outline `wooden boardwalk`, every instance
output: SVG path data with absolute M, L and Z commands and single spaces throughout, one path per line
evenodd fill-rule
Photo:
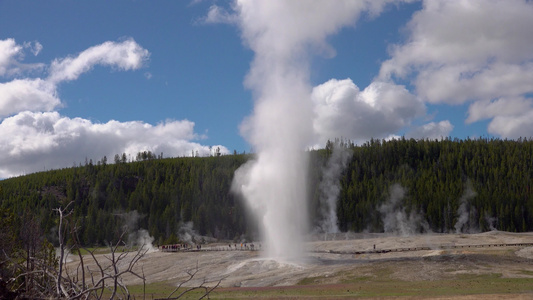
M 164 252 L 195 252 L 218 251 L 257 251 L 261 250 L 260 248 L 248 246 L 238 247 L 232 246 L 232 247 L 220 245 L 221 246 L 206 246 L 206 245 L 199 247 L 195 246 L 183 247 L 178 247 L 175 245 L 164 245 L 158 247 L 159 251 Z
M 353 250 L 355 251 L 345 251 L 327 250 L 323 250 L 311 251 L 314 253 L 321 253 L 344 254 L 349 254 L 353 255 L 364 254 L 377 254 L 395 252 L 419 251 L 428 250 L 446 250 L 455 249 L 474 248 L 509 247 L 526 247 L 533 246 L 533 243 L 516 243 L 508 244 L 503 243 L 499 244 L 487 244 L 465 245 L 443 245 L 430 247 L 430 246 L 413 247 L 403 248 L 381 249 L 377 249 L 361 251 Z
M 496 244 L 485 244 L 463 245 L 449 245 L 429 246 L 409 247 L 385 249 L 361 250 L 347 250 L 343 251 L 331 250 L 319 250 L 309 251 L 313 253 L 348 254 L 349 255 L 374 254 L 378 254 L 395 252 L 399 252 L 433 250 L 449 250 L 454 249 L 477 248 L 513 247 L 529 247 L 533 246 L 533 243 L 500 243 Z M 218 246 L 190 247 L 172 247 L 172 245 L 166 245 L 162 246 L 159 246 L 159 250 L 163 252 L 194 252 L 217 251 L 258 251 L 262 249 L 247 247 L 238 247 Z

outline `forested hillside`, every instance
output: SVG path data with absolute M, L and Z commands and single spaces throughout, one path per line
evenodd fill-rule
M 373 140 L 360 147 L 353 147 L 353 156 L 347 167 L 341 180 L 341 193 L 337 211 L 341 230 L 361 231 L 366 230 L 379 231 L 383 229 L 383 204 L 391 204 L 391 187 L 396 182 L 405 189 L 405 195 L 400 204 L 409 213 L 417 213 L 433 232 L 445 232 L 456 231 L 456 226 L 461 216 L 468 218 L 464 221 L 468 231 L 487 231 L 493 227 L 500 230 L 513 231 L 533 231 L 533 193 L 532 189 L 533 169 L 533 141 L 521 139 L 515 141 L 478 139 L 474 140 L 448 140 L 435 141 L 402 139 L 389 141 Z
M 415 224 L 415 231 L 454 232 L 458 230 L 467 231 L 498 229 L 512 231 L 533 231 L 533 193 L 531 189 L 533 174 L 533 142 L 528 140 L 441 140 L 437 141 L 400 139 L 388 141 L 373 140 L 361 146 L 343 142 L 341 148 L 350 153 L 347 164 L 338 177 L 340 192 L 337 203 L 338 224 L 341 231 L 390 231 L 389 214 Z M 0 202 L 3 216 L 12 211 L 17 216 L 35 214 L 44 232 L 51 237 L 57 225 L 57 215 L 52 210 L 73 201 L 73 218 L 77 223 L 83 245 L 94 245 L 117 239 L 128 216 L 134 211 L 138 212 L 137 228 L 147 229 L 157 243 L 177 242 L 179 226 L 191 220 L 198 234 L 227 239 L 237 239 L 248 232 L 243 204 L 230 190 L 234 171 L 252 156 L 238 154 L 212 157 L 166 158 L 139 155 L 135 163 L 115 158 L 115 164 L 107 164 L 106 159 L 77 167 L 38 173 L 0 181 Z M 322 170 L 333 153 L 333 143 L 328 143 L 326 149 L 310 151 L 310 178 L 309 209 L 315 226 L 320 216 L 321 194 L 319 182 L 324 178 Z
M 247 159 L 247 155 L 227 155 L 229 156 L 157 159 L 153 158 L 129 163 L 124 160 L 115 160 L 116 164 L 106 164 L 101 161 L 94 165 L 90 162 L 84 166 L 38 173 L 0 181 L 2 208 L 9 208 L 20 215 L 28 211 L 35 213 L 41 222 L 44 232 L 49 233 L 57 226 L 57 215 L 53 212 L 53 208 L 64 207 L 73 200 L 73 218 L 77 221 L 82 242 L 87 245 L 103 244 L 107 241 L 117 240 L 125 223 L 135 223 L 133 230 L 141 228 L 147 229 L 157 242 L 177 242 L 177 235 L 180 224 L 192 221 L 199 234 L 233 239 L 235 235 L 245 231 L 243 207 L 229 191 L 234 171 Z

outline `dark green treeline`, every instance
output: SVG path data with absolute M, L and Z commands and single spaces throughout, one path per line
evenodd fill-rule
M 437 141 L 400 139 L 389 141 L 373 140 L 359 147 L 352 147 L 353 156 L 341 178 L 341 190 L 337 210 L 340 230 L 367 231 L 383 231 L 382 219 L 378 210 L 379 206 L 390 198 L 389 189 L 392 184 L 397 183 L 407 190 L 402 203 L 407 212 L 413 210 L 421 213 L 433 232 L 446 232 L 455 231 L 454 225 L 458 222 L 458 208 L 463 200 L 468 211 L 469 228 L 487 232 L 493 225 L 497 230 L 514 231 L 533 231 L 533 193 L 532 189 L 533 169 L 533 141 L 521 139 L 517 140 L 482 139 L 470 140 L 443 140 Z M 468 189 L 476 194 L 470 197 L 465 197 Z
M 20 215 L 25 211 L 33 211 L 38 217 L 42 224 L 43 231 L 50 234 L 49 240 L 53 240 L 54 230 L 57 226 L 57 215 L 53 212 L 53 208 L 64 207 L 73 200 L 73 217 L 76 221 L 80 238 L 85 245 L 101 245 L 108 241 L 116 241 L 124 229 L 125 219 L 134 215 L 126 212 L 137 211 L 139 217 L 135 221 L 135 227 L 127 230 L 146 229 L 155 239 L 154 243 L 179 242 L 176 238 L 180 224 L 192 221 L 199 234 L 233 239 L 235 235 L 246 231 L 244 207 L 230 191 L 234 171 L 249 158 L 245 155 L 227 155 L 229 156 L 152 159 L 128 163 L 124 160 L 115 160 L 116 164 L 105 164 L 103 159 L 96 164 L 88 163 L 84 166 L 38 173 L 0 181 L 1 193 L 1 208 L 11 210 Z
M 458 209 L 463 201 L 469 215 L 469 227 L 485 231 L 493 226 L 499 230 L 516 231 L 533 231 L 533 194 L 531 190 L 533 174 L 533 141 L 521 139 L 517 140 L 480 139 L 472 140 L 428 140 L 400 139 L 389 141 L 373 140 L 359 147 L 349 143 L 343 144 L 353 155 L 340 175 L 340 192 L 337 209 L 340 230 L 345 231 L 383 231 L 383 222 L 379 208 L 390 197 L 389 188 L 394 184 L 400 184 L 405 190 L 403 209 L 420 213 L 433 232 L 452 232 L 458 219 Z M 38 173 L 0 181 L 0 209 L 13 211 L 18 217 L 30 211 L 40 220 L 43 231 L 52 236 L 58 220 L 52 209 L 74 202 L 73 217 L 77 223 L 82 241 L 86 245 L 103 244 L 107 241 L 116 240 L 122 231 L 125 212 L 137 211 L 140 216 L 137 227 L 147 229 L 157 243 L 174 242 L 181 223 L 192 221 L 198 233 L 224 239 L 236 239 L 250 231 L 246 222 L 244 205 L 230 190 L 234 171 L 249 159 L 250 155 L 229 155 L 220 157 L 149 159 L 128 163 L 120 160 L 108 165 L 104 159 L 96 164 L 88 163 L 84 166 Z M 321 171 L 331 153 L 331 146 L 324 149 L 310 152 L 310 204 L 309 209 L 313 219 L 318 219 Z M 476 193 L 465 200 L 467 188 Z

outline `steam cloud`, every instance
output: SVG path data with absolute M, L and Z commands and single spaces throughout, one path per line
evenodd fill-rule
M 190 245 L 193 245 L 197 243 L 199 235 L 197 233 L 193 228 L 194 228 L 193 223 L 194 222 L 190 221 L 185 223 L 180 223 L 180 225 L 178 231 L 178 236 L 179 240 L 186 243 Z
M 479 232 L 478 228 L 475 224 L 477 212 L 474 206 L 470 205 L 469 200 L 475 197 L 477 194 L 473 188 L 471 182 L 467 181 L 465 190 L 459 201 L 461 202 L 457 211 L 458 219 L 454 227 L 457 234 L 464 232 L 467 233 L 472 233 Z
M 323 171 L 323 178 L 319 185 L 320 193 L 320 197 L 319 201 L 320 205 L 320 211 L 321 221 L 318 228 L 319 232 L 328 233 L 338 233 L 339 231 L 337 221 L 336 209 L 338 196 L 340 192 L 339 177 L 346 166 L 352 154 L 351 150 L 343 146 L 338 141 L 333 144 L 333 151 Z
M 497 230 L 496 226 L 495 225 L 497 222 L 497 218 L 489 216 L 490 215 L 485 215 L 484 220 L 485 218 L 485 221 L 488 225 L 490 230 L 493 231 Z
M 408 214 L 403 206 L 403 199 L 405 195 L 405 189 L 399 184 L 393 184 L 389 189 L 390 195 L 388 201 L 379 207 L 379 211 L 381 214 L 385 233 L 390 233 L 403 236 L 408 236 L 419 233 L 423 231 L 428 232 L 430 231 L 428 223 L 424 220 L 422 215 L 413 210 Z
M 158 250 L 153 245 L 154 237 L 150 236 L 147 230 L 143 229 L 137 229 L 138 225 L 138 221 L 144 217 L 144 215 L 140 214 L 135 210 L 129 212 L 116 214 L 122 218 L 124 223 L 123 228 L 124 232 L 128 233 L 127 240 L 130 247 L 135 245 L 149 252 L 152 252 Z
M 128 241 L 129 241 L 139 247 L 140 247 L 148 252 L 153 252 L 157 250 L 158 249 L 153 246 L 154 237 L 150 236 L 147 230 L 143 229 L 139 229 L 138 231 L 133 232 L 128 235 Z

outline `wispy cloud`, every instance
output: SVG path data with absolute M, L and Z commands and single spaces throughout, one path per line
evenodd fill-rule
M 34 55 L 38 55 L 38 54 L 42 48 L 41 44 L 37 42 L 29 43 L 25 43 L 22 45 L 17 44 L 15 40 L 11 38 L 4 40 L 0 40 L 0 77 L 10 77 L 19 75 L 29 71 L 42 69 L 45 64 L 28 64 L 22 63 L 25 54 L 23 49 L 29 49 Z
M 209 9 L 207 15 L 199 20 L 201 23 L 210 24 L 215 24 L 219 23 L 226 24 L 236 24 L 240 21 L 237 15 L 232 13 L 221 7 L 216 5 L 212 5 Z
M 110 66 L 115 67 L 121 70 L 134 70 L 140 68 L 143 64 L 149 58 L 150 54 L 147 50 L 143 48 L 132 39 L 128 39 L 119 43 L 109 41 L 99 45 L 86 49 L 75 57 L 70 57 L 54 60 L 51 64 L 49 70 L 50 74 L 47 80 L 55 83 L 63 81 L 74 80 L 78 78 L 83 73 L 88 71 L 96 65 Z
M 43 48 L 42 44 L 41 44 L 37 41 L 33 41 L 35 42 L 24 42 L 23 47 L 24 45 L 24 48 L 30 49 L 30 50 L 34 56 L 36 56 L 40 53 Z

